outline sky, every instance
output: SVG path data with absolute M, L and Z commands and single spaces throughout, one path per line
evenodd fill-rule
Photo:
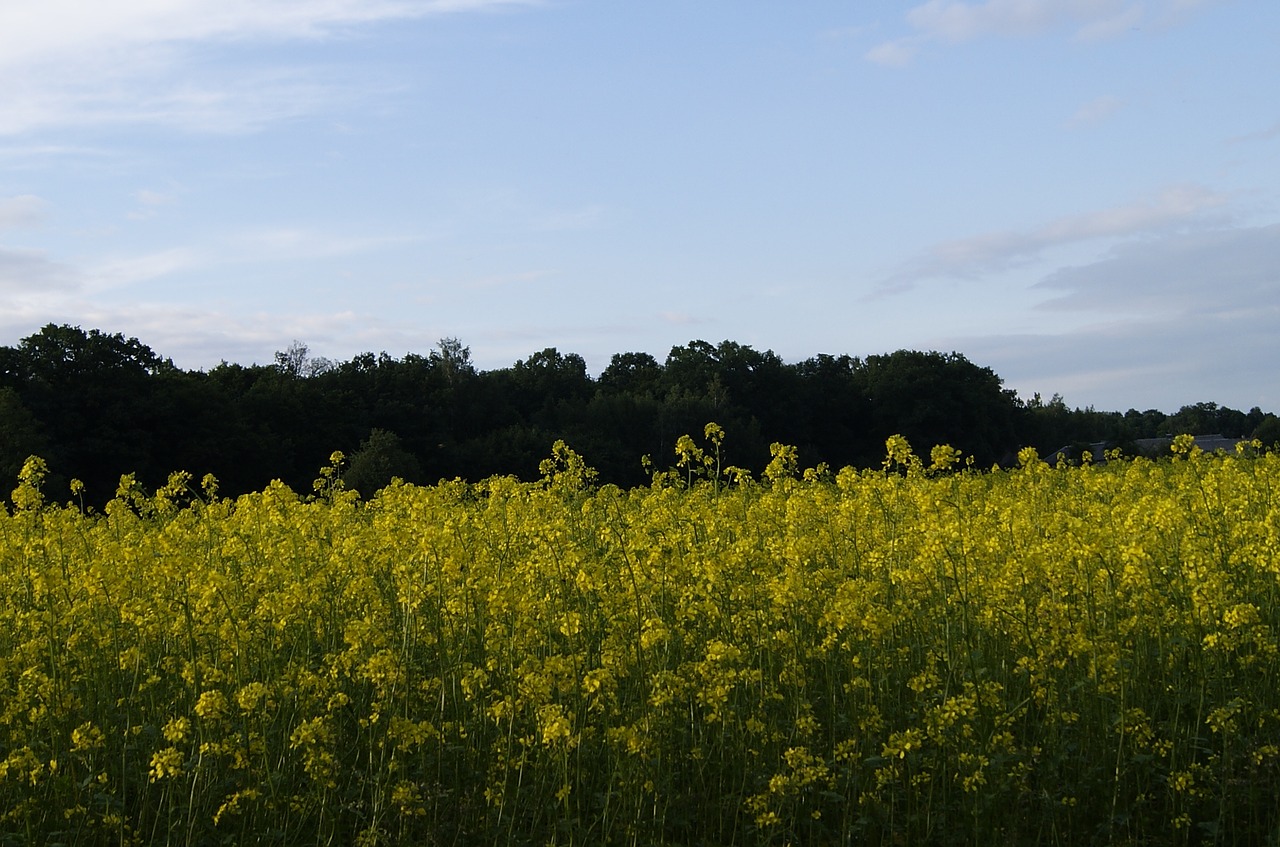
M 821 353 L 867 356 L 902 349 L 955 351 L 999 374 L 1023 399 L 1059 394 L 1071 408 L 1173 410 L 1196 401 L 1280 413 L 1280 2 L 1272 0 L 767 0 L 50 0 L 0 5 L 0 344 L 12 346 L 50 322 L 125 334 L 186 369 L 269 362 L 294 341 L 339 362 L 362 352 L 427 353 L 443 338 L 460 338 L 479 369 L 503 368 L 547 347 L 581 355 L 595 375 L 619 352 L 648 352 L 661 362 L 674 345 L 730 340 L 798 362 Z

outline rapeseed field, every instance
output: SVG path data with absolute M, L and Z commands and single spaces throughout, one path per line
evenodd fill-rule
M 723 431 L 711 424 L 701 439 L 681 438 L 673 467 L 634 491 L 596 485 L 582 457 L 558 443 L 535 483 L 506 478 L 418 487 L 395 483 L 365 502 L 341 486 L 338 454 L 305 496 L 279 484 L 233 500 L 181 473 L 152 493 L 127 476 L 103 514 L 44 500 L 42 461 L 30 459 L 0 523 L 0 844 L 86 845 L 355 844 L 879 845 L 1272 844 L 1280 840 L 1280 455 L 1253 450 L 1208 456 L 1180 437 L 1170 457 L 1051 467 L 1025 449 L 1016 468 L 979 470 L 945 446 L 920 459 L 900 436 L 889 440 L 883 469 L 801 470 L 795 450 L 778 444 L 761 479 L 719 463 Z

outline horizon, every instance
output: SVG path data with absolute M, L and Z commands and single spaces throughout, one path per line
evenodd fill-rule
M 1138 407 L 1131 405 L 1120 408 L 1101 408 L 1094 406 L 1073 406 L 1056 391 L 1046 395 L 1040 392 L 1025 396 L 1008 386 L 1002 374 L 989 364 L 975 360 L 959 350 L 917 350 L 913 348 L 899 348 L 862 355 L 825 351 L 794 360 L 779 356 L 784 367 L 794 367 L 823 355 L 846 356 L 861 361 L 877 356 L 884 357 L 899 352 L 916 352 L 946 355 L 959 355 L 974 365 L 992 371 L 1005 389 L 1013 390 L 1019 401 L 1025 404 L 1036 402 L 1048 404 L 1058 400 L 1074 411 L 1089 411 L 1124 414 L 1131 411 L 1146 412 L 1155 411 L 1171 417 L 1185 408 L 1206 404 L 1247 413 L 1255 408 L 1274 414 L 1275 410 L 1258 406 L 1240 408 L 1208 398 L 1186 401 L 1173 408 Z M 441 338 L 427 350 L 409 350 L 397 355 L 385 350 L 363 350 L 344 358 L 333 358 L 314 350 L 303 339 L 291 339 L 290 343 L 273 352 L 269 361 L 244 362 L 220 358 L 217 363 L 189 367 L 148 343 L 146 339 L 97 327 L 72 327 L 85 333 L 94 331 L 141 343 L 159 359 L 189 373 L 207 373 L 221 366 L 232 366 L 248 368 L 269 368 L 277 366 L 276 355 L 287 352 L 295 345 L 300 345 L 307 361 L 324 361 L 337 368 L 361 355 L 388 356 L 397 362 L 414 355 L 424 357 L 439 349 L 440 342 L 457 341 L 470 353 L 470 348 L 463 339 Z M 482 366 L 472 356 L 469 360 L 478 373 L 509 369 L 548 348 L 533 350 L 505 364 Z M 668 358 L 675 348 L 698 343 L 708 343 L 715 347 L 722 343 L 737 343 L 730 339 L 711 340 L 694 338 L 673 346 L 664 354 L 649 353 L 661 367 L 665 367 Z M 607 366 L 593 369 L 588 362 L 586 372 L 589 379 L 597 381 Z M 753 345 L 741 345 L 758 353 L 778 355 L 772 348 L 757 348 Z M 579 355 L 575 351 L 553 348 L 563 355 Z M 630 353 L 644 353 L 649 351 L 616 351 L 614 355 Z
M 900 350 L 953 351 L 994 372 L 1021 398 L 1061 396 L 1069 408 L 1168 412 L 1203 401 L 1241 410 L 1280 408 L 1280 388 L 1270 365 L 1280 347 L 1280 112 L 1267 83 L 1280 73 L 1280 6 L 1248 0 L 939 0 L 786 6 L 734 3 L 617 5 L 571 0 L 280 0 L 271 4 L 125 0 L 98 9 L 58 0 L 38 14 L 15 6 L 0 13 L 0 346 L 12 346 L 52 322 L 133 336 L 185 370 L 267 362 L 298 339 L 315 355 L 344 362 L 363 352 L 428 352 L 442 337 L 462 340 L 480 370 L 502 369 L 546 347 L 581 355 L 597 376 L 615 353 L 644 352 L 659 360 L 691 339 L 730 340 L 796 363 L 823 353 L 864 358 Z

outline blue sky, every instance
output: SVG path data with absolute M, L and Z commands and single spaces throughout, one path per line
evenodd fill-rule
M 730 339 L 796 361 L 821 353 L 877 354 L 903 348 L 960 352 L 995 371 L 1022 396 L 1061 394 L 1070 406 L 1174 410 L 1193 401 L 1280 412 L 1280 4 L 1267 0 L 932 0 L 928 2 L 498 0 L 49 0 L 0 6 L 0 343 L 13 344 L 51 321 L 134 335 L 184 368 L 267 361 L 297 338 L 315 354 L 343 360 L 360 352 L 427 353 L 441 337 L 460 337 L 482 369 L 503 367 L 546 347 L 582 354 L 596 374 L 615 352 L 646 351 L 662 360 L 673 344 Z

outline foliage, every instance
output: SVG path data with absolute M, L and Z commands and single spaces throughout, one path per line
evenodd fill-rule
M 636 457 L 671 455 L 680 437 L 715 419 L 733 434 L 720 459 L 759 476 L 773 459 L 771 444 L 792 444 L 812 462 L 834 466 L 877 467 L 884 439 L 898 432 L 917 444 L 950 443 L 980 465 L 1011 464 L 1020 446 L 1035 445 L 1044 455 L 1065 445 L 1105 442 L 1124 447 L 1137 439 L 1177 432 L 1259 437 L 1269 446 L 1277 440 L 1277 418 L 1256 408 L 1244 413 L 1206 402 L 1184 407 L 1172 416 L 1153 410 L 1120 414 L 1068 408 L 1062 399 L 1021 401 L 993 372 L 955 353 L 904 351 L 860 358 L 822 354 L 795 364 L 740 343 L 695 341 L 673 347 L 662 363 L 647 353 L 621 353 L 594 379 L 581 356 L 548 348 L 499 370 L 479 371 L 458 338 L 444 338 L 427 354 L 362 353 L 343 363 L 312 355 L 307 345 L 295 340 L 265 365 L 222 364 L 206 372 L 181 370 L 133 337 L 50 324 L 13 347 L 0 347 L 0 492 L 11 489 L 25 457 L 39 452 L 52 468 L 46 487 L 65 499 L 71 472 L 84 481 L 87 504 L 104 507 L 121 473 L 132 473 L 148 488 L 162 486 L 173 467 L 201 467 L 215 474 L 228 495 L 261 490 L 275 478 L 304 491 L 315 468 L 336 446 L 364 465 L 386 464 L 360 448 L 375 431 L 397 434 L 394 466 L 359 485 L 379 487 L 396 474 L 413 482 L 512 474 L 532 482 L 548 445 L 561 438 L 587 456 L 603 482 L 634 487 L 650 478 Z
M 1280 656 L 1280 454 L 1207 455 L 1182 438 L 1169 458 L 1051 467 L 1027 447 L 1010 470 L 977 471 L 945 445 L 921 460 L 899 435 L 876 470 L 799 470 L 797 450 L 777 443 L 761 480 L 719 464 L 734 437 L 713 424 L 669 454 L 678 465 L 631 490 L 596 483 L 582 457 L 560 442 L 531 483 L 504 476 L 421 487 L 395 482 L 363 502 L 340 483 L 338 453 L 305 498 L 279 482 L 233 499 L 219 496 L 216 481 L 175 474 L 150 494 L 126 476 L 102 514 L 49 500 L 41 460 L 28 461 L 0 526 L 0 843 L 125 844 L 1117 844 L 1268 843 L 1280 825 Z
M 23 463 L 28 456 L 45 453 L 47 446 L 38 421 L 24 405 L 17 391 L 7 386 L 0 388 L 0 480 L 16 480 Z
M 351 457 L 349 466 L 342 478 L 346 487 L 365 495 L 371 496 L 397 478 L 412 482 L 419 482 L 420 470 L 416 459 L 403 448 L 401 440 L 395 433 L 375 428 L 365 440 L 361 442 L 360 449 Z

